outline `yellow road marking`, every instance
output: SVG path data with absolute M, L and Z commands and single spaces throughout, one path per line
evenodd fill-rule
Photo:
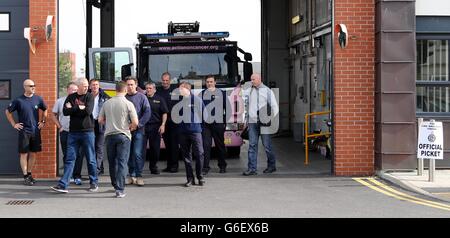
M 391 192 L 407 198 L 413 199 L 419 201 L 428 203 L 439 206 L 445 207 L 450 209 L 450 205 L 448 205 L 441 203 L 436 202 L 423 199 L 412 196 L 398 191 L 378 181 L 373 178 L 369 178 L 368 180 L 377 185 Z
M 407 201 L 418 204 L 431 207 L 448 211 L 450 211 L 450 206 L 443 204 L 430 201 L 413 197 L 403 193 L 397 191 L 385 185 L 378 182 L 378 181 L 374 182 L 374 179 L 367 179 L 377 185 L 378 186 L 375 186 L 365 181 L 363 181 L 363 178 L 354 178 L 354 180 L 374 190 L 384 194 L 391 197 L 396 198 L 400 200 Z M 382 186 L 379 185 L 381 184 Z

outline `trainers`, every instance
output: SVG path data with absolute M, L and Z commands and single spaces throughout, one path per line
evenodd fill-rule
M 242 175 L 246 176 L 250 176 L 257 175 L 257 172 L 256 171 L 252 171 L 248 170 L 242 173 L 244 174 Z
M 68 190 L 59 185 L 52 187 L 51 188 L 51 189 L 57 192 L 62 193 L 68 193 Z
M 203 168 L 202 171 L 202 175 L 207 175 L 209 172 L 210 168 Z
M 25 178 L 24 179 L 24 183 L 23 181 L 24 185 L 29 186 L 33 186 L 34 183 L 32 181 L 29 176 Z
M 198 184 L 200 186 L 205 186 L 203 185 L 207 182 L 203 179 L 199 179 Z
M 138 179 L 137 177 L 137 180 L 135 184 L 138 186 L 144 186 L 145 184 L 143 178 L 139 177 Z
M 127 195 L 123 192 L 121 191 L 116 191 L 116 198 L 123 198 Z
M 98 185 L 96 184 L 90 184 L 90 187 L 88 191 L 91 192 L 97 192 L 98 190 Z
M 30 175 L 29 177 L 30 181 L 34 184 L 36 183 L 36 180 Z
M 137 180 L 136 177 L 129 177 L 126 183 L 126 185 L 128 185 L 137 184 Z
M 272 173 L 276 171 L 276 168 L 267 168 L 262 172 L 265 173 Z
M 195 181 L 194 180 L 190 180 L 188 181 L 183 185 L 186 187 L 192 187 L 190 186 L 195 185 Z
M 75 179 L 74 178 L 74 183 L 79 186 L 82 185 L 82 180 L 79 178 Z

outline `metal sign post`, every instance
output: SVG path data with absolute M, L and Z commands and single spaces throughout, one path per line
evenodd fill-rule
M 430 160 L 429 161 L 429 180 L 427 181 L 431 182 L 434 182 L 435 180 L 435 161 L 436 160 L 432 159 Z
M 422 121 L 419 125 L 418 142 L 417 159 L 429 159 L 429 182 L 435 182 L 435 159 L 443 160 L 444 154 L 444 150 L 443 131 L 443 127 L 442 122 L 437 122 L 433 119 L 429 121 Z M 422 164 L 423 167 L 423 161 Z
M 422 176 L 423 175 L 424 167 L 424 160 L 422 158 L 418 158 L 418 171 L 417 169 L 418 176 Z M 420 131 L 420 127 L 423 122 L 423 118 L 418 118 L 418 132 Z

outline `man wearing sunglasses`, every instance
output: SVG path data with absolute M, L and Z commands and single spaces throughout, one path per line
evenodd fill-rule
M 24 94 L 15 99 L 12 103 L 10 103 L 6 111 L 6 116 L 12 127 L 19 131 L 19 139 L 18 148 L 20 156 L 20 163 L 24 179 L 24 185 L 32 186 L 36 181 L 32 176 L 32 170 L 35 163 L 36 153 L 42 151 L 40 130 L 44 127 L 47 116 L 47 108 L 41 96 L 35 95 L 35 90 L 36 86 L 32 80 L 28 79 L 23 82 Z M 16 122 L 12 113 L 17 110 L 18 118 L 18 122 Z M 43 112 L 39 115 L 39 109 Z

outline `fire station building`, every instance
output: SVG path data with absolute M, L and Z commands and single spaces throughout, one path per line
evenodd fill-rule
M 434 119 L 444 122 L 445 159 L 449 154 L 450 136 L 450 52 L 450 2 L 446 0 L 289 0 L 283 1 L 261 0 L 262 75 L 264 83 L 280 89 L 280 131 L 290 132 L 294 141 L 300 144 L 304 143 L 305 113 L 331 111 L 330 115 L 311 118 L 308 130 L 328 130 L 322 119 L 331 115 L 333 124 L 332 131 L 333 143 L 331 173 L 337 176 L 367 176 L 375 174 L 377 170 L 412 170 L 417 168 L 416 152 L 417 146 L 417 118 Z M 58 0 L 1 0 L 0 5 L 0 109 L 5 110 L 11 101 L 23 93 L 22 82 L 29 77 L 38 85 L 37 94 L 42 96 L 50 110 L 58 97 Z M 34 174 L 41 178 L 53 178 L 57 176 L 58 145 L 56 126 L 49 121 L 42 132 L 43 150 L 38 156 Z M 0 175 L 19 174 L 20 169 L 17 148 L 17 133 L 8 122 L 5 116 L 0 116 Z M 45 36 L 45 27 L 48 17 L 53 15 L 51 37 Z M 450 160 L 437 161 L 437 168 L 450 167 Z M 24 28 L 29 28 L 32 34 L 30 42 L 24 38 Z M 114 0 L 102 0 L 99 2 L 114 2 Z

